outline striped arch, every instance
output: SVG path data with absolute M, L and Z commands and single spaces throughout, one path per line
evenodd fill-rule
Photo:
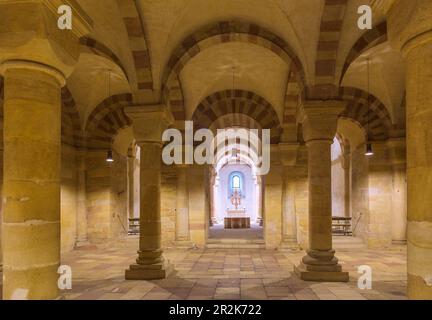
M 150 55 L 145 36 L 144 25 L 139 12 L 138 5 L 138 1 L 130 0 L 117 0 L 120 11 L 129 39 L 130 46 L 134 63 L 136 76 L 136 88 L 139 90 L 153 90 L 153 80 Z
M 170 85 L 175 78 L 177 78 L 181 71 L 193 57 L 197 55 L 202 51 L 208 48 L 222 43 L 233 42 L 245 42 L 261 46 L 270 50 L 276 54 L 284 61 L 294 69 L 298 78 L 298 82 L 303 89 L 305 82 L 305 76 L 303 67 L 300 60 L 288 44 L 283 39 L 269 31 L 257 25 L 250 23 L 238 21 L 224 21 L 210 25 L 199 30 L 185 39 L 173 52 L 165 68 L 162 78 L 162 88 L 164 92 L 163 96 L 166 100 L 168 96 L 166 90 L 170 90 Z
M 109 149 L 111 146 L 113 138 L 115 137 L 119 130 L 131 125 L 131 121 L 124 112 L 124 107 L 131 104 L 132 98 L 132 94 L 121 94 L 110 97 L 99 104 L 93 111 L 87 120 L 86 129 L 86 139 L 87 147 L 91 149 Z
M 290 70 L 288 78 L 287 88 L 285 98 L 284 115 L 283 124 L 291 124 L 296 123 L 296 117 L 297 109 L 301 95 L 300 88 L 296 80 L 295 70 Z
M 344 76 L 350 65 L 364 52 L 371 48 L 387 41 L 388 38 L 387 33 L 387 22 L 383 21 L 372 29 L 364 33 L 356 42 L 348 54 L 344 65 L 340 79 L 340 82 L 342 82 Z
M 235 127 L 239 127 L 251 129 L 255 129 L 262 130 L 262 125 L 254 119 L 248 115 L 240 113 L 234 114 L 226 114 L 217 118 L 209 127 L 212 131 L 216 132 L 217 129 L 222 129 Z
M 80 44 L 85 47 L 88 51 L 99 56 L 105 57 L 113 62 L 118 65 L 123 72 L 126 78 L 129 79 L 128 74 L 121 61 L 115 53 L 110 49 L 103 44 L 92 38 L 87 37 L 83 37 L 81 38 L 80 39 Z
M 243 90 L 224 90 L 226 91 L 217 92 L 204 99 L 197 107 L 192 117 L 196 129 L 205 128 L 210 128 L 215 121 L 222 116 L 231 115 L 232 122 L 235 123 L 235 118 L 237 114 L 244 114 L 257 121 L 263 129 L 271 129 L 271 142 L 275 143 L 279 142 L 280 137 L 282 130 L 278 117 L 272 105 L 263 98 L 255 93 Z
M 315 65 L 315 86 L 308 91 L 308 96 L 315 98 L 321 98 L 334 97 L 337 93 L 337 88 L 335 85 L 336 67 L 336 63 L 339 44 L 346 7 L 347 0 L 325 0 L 325 4 L 322 16 L 320 28 L 320 32 L 317 50 L 317 59 Z
M 64 143 L 73 146 L 83 146 L 84 140 L 79 113 L 76 105 L 72 95 L 66 86 L 61 89 L 61 99 L 62 103 L 61 105 L 62 109 L 61 116 L 62 117 L 61 121 L 62 143 Z
M 360 89 L 349 87 L 341 87 L 339 92 L 341 97 L 348 102 L 348 104 L 345 110 L 341 115 L 341 117 L 353 120 L 358 123 L 362 127 L 368 130 L 368 139 L 372 141 L 385 140 L 388 138 L 393 127 L 390 115 L 386 108 L 379 99 Z

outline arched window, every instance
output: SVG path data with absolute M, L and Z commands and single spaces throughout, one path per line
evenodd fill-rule
M 232 188 L 235 189 L 240 189 L 240 177 L 238 175 L 234 175 L 236 176 L 233 176 L 232 181 Z
M 243 174 L 240 172 L 232 172 L 229 177 L 229 182 L 228 195 L 229 199 L 235 191 L 237 191 L 243 198 L 245 195 Z

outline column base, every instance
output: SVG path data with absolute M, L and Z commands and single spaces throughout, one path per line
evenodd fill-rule
M 321 251 L 315 250 L 308 250 L 307 255 L 303 257 L 299 265 L 294 267 L 294 272 L 303 280 L 307 281 L 330 282 L 349 282 L 349 272 L 342 272 L 342 266 L 338 263 L 338 259 L 334 256 L 335 250 L 329 250 Z
M 129 269 L 125 271 L 125 280 L 149 280 L 164 279 L 174 270 L 172 265 L 168 261 L 164 261 L 156 264 L 147 265 L 143 265 L 137 264 L 130 265 Z

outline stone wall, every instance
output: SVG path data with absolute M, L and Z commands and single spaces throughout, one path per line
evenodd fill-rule
M 87 164 L 86 180 L 87 190 L 87 209 L 88 231 L 88 238 L 90 242 L 99 243 L 109 239 L 120 237 L 126 234 L 127 226 L 127 162 L 126 158 L 113 152 L 114 162 L 110 163 L 106 162 L 106 152 L 102 151 L 88 151 L 86 160 Z
M 75 246 L 77 227 L 77 168 L 75 148 L 64 144 L 62 146 L 61 177 L 61 248 L 62 252 L 67 252 L 72 250 Z
M 369 164 L 369 227 L 367 241 L 368 247 L 376 247 L 387 246 L 391 244 L 392 208 L 392 195 L 393 191 L 392 174 L 392 168 L 391 166 L 387 148 L 385 143 L 376 143 L 373 145 L 374 155 L 368 158 Z
M 206 243 L 209 224 L 209 204 L 206 189 L 210 188 L 207 183 L 206 175 L 208 174 L 208 169 L 204 166 L 195 165 L 187 168 L 187 180 L 189 192 L 189 214 L 190 236 L 190 241 L 198 246 L 204 246 Z
M 162 245 L 165 247 L 172 246 L 176 236 L 175 232 L 176 222 L 176 186 L 177 180 L 175 166 L 162 166 L 161 189 L 161 213 Z
M 352 191 L 351 197 L 352 207 L 352 219 L 353 235 L 361 238 L 365 241 L 367 239 L 367 235 L 369 220 L 369 208 L 368 201 L 369 203 L 368 180 L 368 161 L 364 154 L 364 145 L 362 145 L 352 151 L 351 158 L 351 169 Z
M 111 233 L 110 237 L 115 239 L 126 236 L 128 231 L 127 198 L 127 158 L 114 152 L 113 156 L 115 161 L 111 164 Z

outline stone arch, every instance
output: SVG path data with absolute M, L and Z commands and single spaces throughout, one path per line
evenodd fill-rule
M 121 61 L 115 53 L 109 48 L 95 39 L 88 37 L 83 37 L 81 38 L 80 39 L 80 44 L 86 48 L 86 49 L 92 53 L 106 58 L 110 60 L 119 66 L 119 67 L 123 72 L 127 80 L 128 79 L 129 81 L 129 77 L 127 72 Z
M 86 143 L 88 148 L 93 149 L 110 149 L 113 139 L 119 130 L 131 125 L 131 121 L 124 112 L 124 107 L 131 104 L 132 98 L 132 94 L 120 94 L 108 98 L 103 101 L 96 107 L 88 118 L 85 131 L 86 133 Z
M 230 42 L 245 42 L 261 46 L 268 49 L 273 52 L 289 65 L 292 63 L 292 67 L 296 72 L 298 82 L 303 88 L 305 85 L 305 76 L 304 69 L 300 60 L 291 47 L 280 37 L 258 25 L 246 22 L 238 21 L 222 21 L 207 26 L 197 31 L 183 40 L 181 44 L 173 51 L 164 70 L 162 77 L 162 90 L 169 90 L 169 83 L 178 76 L 185 65 L 195 56 L 207 48 L 223 43 Z
M 271 104 L 262 97 L 252 92 L 243 90 L 224 90 L 226 91 L 217 92 L 205 98 L 198 106 L 195 110 L 192 116 L 196 129 L 203 128 L 209 128 L 218 118 L 229 114 L 233 115 L 240 114 L 244 114 L 257 121 L 263 129 L 271 129 L 271 143 L 278 143 L 282 130 L 281 125 L 276 112 Z
M 376 97 L 360 89 L 349 87 L 341 87 L 339 93 L 342 98 L 348 102 L 346 109 L 339 117 L 350 119 L 357 123 L 366 130 L 368 127 L 368 131 L 367 133 L 369 140 L 385 140 L 390 136 L 390 132 L 393 127 L 389 112 L 382 102 Z
M 139 90 L 153 90 L 153 79 L 150 54 L 146 39 L 145 31 L 143 22 L 139 13 L 138 1 L 130 0 L 117 0 L 120 11 L 128 36 L 135 69 L 136 79 L 136 88 Z
M 62 110 L 61 114 L 62 118 L 61 125 L 62 138 L 62 142 L 70 145 L 79 147 L 83 145 L 84 141 L 81 123 L 80 116 L 75 102 L 72 95 L 67 86 L 66 86 L 61 89 L 61 97 L 62 105 L 61 103 Z
M 372 29 L 364 33 L 356 42 L 351 49 L 346 58 L 342 71 L 340 78 L 340 83 L 342 82 L 343 78 L 349 67 L 362 53 L 371 48 L 387 41 L 388 38 L 387 33 L 387 22 L 383 21 Z
M 341 0 L 337 1 L 331 0 L 326 0 L 321 19 L 319 39 L 317 49 L 317 56 L 315 64 L 315 85 L 308 90 L 308 96 L 315 98 L 319 98 L 334 97 L 337 92 L 337 88 L 335 84 L 336 64 L 340 38 L 347 2 L 347 0 Z

